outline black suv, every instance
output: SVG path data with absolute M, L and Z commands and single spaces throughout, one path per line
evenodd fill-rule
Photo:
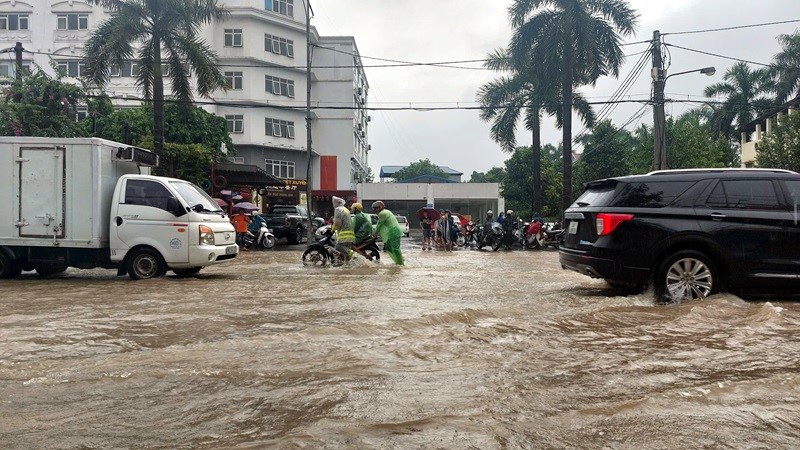
M 657 295 L 669 300 L 700 298 L 721 290 L 760 293 L 796 288 L 800 285 L 800 227 L 797 214 L 800 201 L 800 173 L 775 169 L 695 169 L 689 170 L 659 171 L 644 175 L 604 179 L 587 183 L 586 190 L 565 213 L 565 239 L 560 251 L 561 267 L 606 280 L 612 286 L 642 290 L 652 281 Z

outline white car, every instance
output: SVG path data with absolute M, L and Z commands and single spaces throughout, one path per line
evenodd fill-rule
M 409 222 L 406 217 L 407 216 L 398 216 L 400 215 L 396 216 L 398 222 L 403 229 L 404 234 L 407 238 L 409 235 L 409 228 L 410 230 Z

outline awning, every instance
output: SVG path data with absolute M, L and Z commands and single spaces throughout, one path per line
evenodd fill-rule
M 248 186 L 252 187 L 273 186 L 283 186 L 284 182 L 254 165 L 220 163 L 215 166 L 214 181 L 215 187 L 222 188 L 229 186 Z
M 330 200 L 334 196 L 339 197 L 347 201 L 353 200 L 357 196 L 356 191 L 352 190 L 312 190 L 311 193 L 312 198 L 316 200 Z

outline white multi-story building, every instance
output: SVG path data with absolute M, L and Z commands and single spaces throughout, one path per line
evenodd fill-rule
M 231 14 L 202 28 L 202 36 L 217 54 L 229 85 L 228 91 L 218 91 L 212 100 L 236 105 L 204 105 L 204 109 L 226 118 L 237 153 L 237 162 L 255 165 L 286 181 L 288 186 L 304 186 L 308 161 L 305 105 L 307 88 L 306 63 L 307 42 L 303 2 L 292 0 L 224 0 L 224 5 Z M 356 184 L 366 178 L 368 165 L 367 127 L 370 119 L 366 112 L 368 85 L 354 37 L 320 37 L 312 26 L 310 38 L 312 46 L 312 198 L 328 201 L 331 195 L 354 196 Z M 91 31 L 111 15 L 102 8 L 81 0 L 0 0 L 0 50 L 21 42 L 25 50 L 22 65 L 36 64 L 48 71 L 51 57 L 70 77 L 79 77 L 84 67 L 80 59 Z M 141 94 L 135 83 L 137 64 L 129 63 L 114 71 L 105 91 L 113 97 L 139 98 Z M 14 53 L 2 53 L 0 57 L 0 76 L 14 76 Z M 115 99 L 118 104 L 132 103 Z M 169 83 L 165 83 L 165 89 L 169 94 Z

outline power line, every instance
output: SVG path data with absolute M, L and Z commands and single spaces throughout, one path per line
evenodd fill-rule
M 661 36 L 674 35 L 680 35 L 702 33 L 722 31 L 741 29 L 748 28 L 767 26 L 791 23 L 795 23 L 800 22 L 800 19 L 792 19 L 794 20 L 789 20 L 755 24 L 735 26 L 711 29 L 704 29 L 698 30 L 677 32 L 667 33 L 662 33 Z
M 777 66 L 772 65 L 743 59 L 739 58 L 731 57 L 723 55 L 690 48 L 684 47 L 677 45 L 664 43 L 668 47 L 673 47 L 684 50 L 697 53 L 721 58 L 735 61 L 739 62 L 743 62 L 751 64 L 763 66 L 765 67 L 776 68 Z

